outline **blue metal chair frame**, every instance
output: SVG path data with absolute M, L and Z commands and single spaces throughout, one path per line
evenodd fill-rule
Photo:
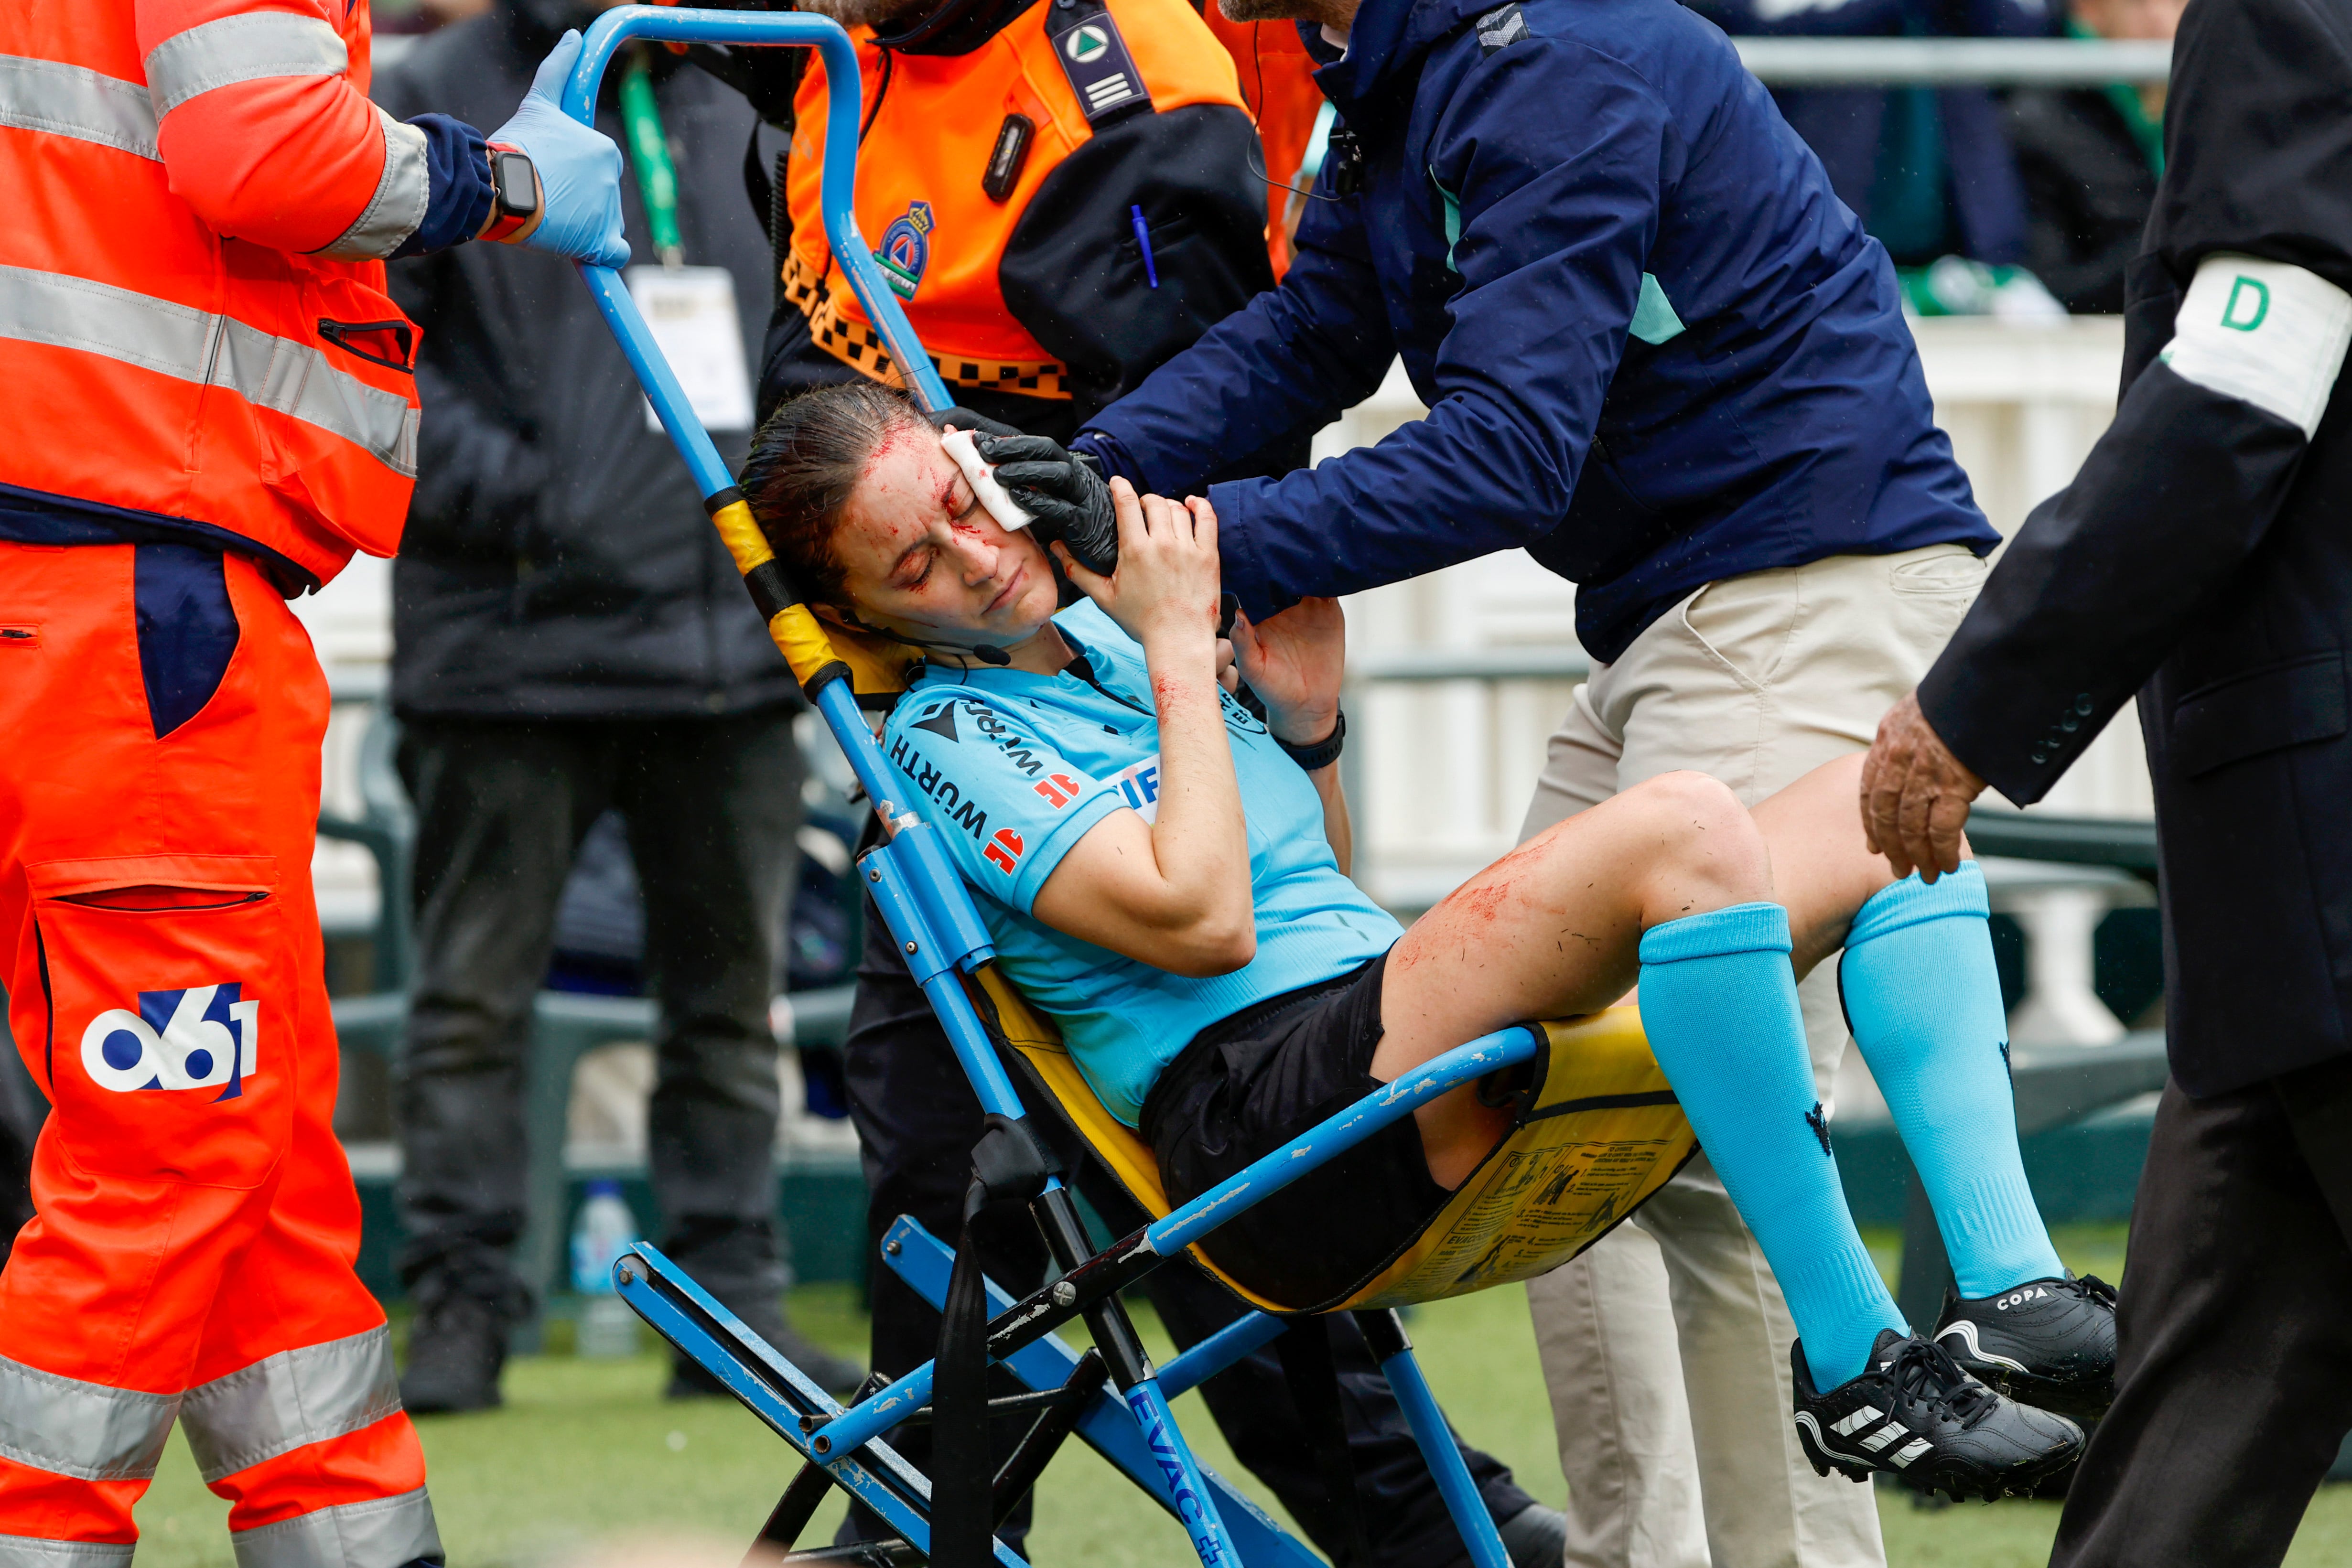
M 1409 1073 L 1210 1191 L 1100 1251 L 1089 1245 L 1068 1190 L 1051 1175 L 1030 1207 L 1063 1275 L 1020 1301 L 989 1284 L 988 1354 L 1035 1393 L 991 1404 L 1066 1413 L 1051 1438 L 1023 1444 L 999 1474 L 1000 1492 L 1025 1490 L 1061 1437 L 1074 1430 L 1181 1522 L 1204 1568 L 1304 1568 L 1321 1560 L 1193 1458 L 1169 1410 L 1169 1401 L 1276 1337 L 1286 1320 L 1257 1311 L 1156 1369 L 1145 1355 L 1117 1295 L 1237 1213 L 1445 1092 L 1533 1057 L 1546 1046 L 1537 1030 L 1517 1026 L 1469 1042 Z M 930 1363 L 842 1407 L 648 1244 L 639 1243 L 614 1264 L 618 1292 L 674 1346 L 711 1373 L 806 1462 L 753 1549 L 764 1561 L 876 1563 L 921 1559 L 929 1551 L 929 1483 L 886 1444 L 884 1436 L 931 1401 Z M 1026 1110 L 960 978 L 993 957 L 988 932 L 929 823 L 892 804 L 896 789 L 847 681 L 828 680 L 814 694 L 815 705 L 883 820 L 887 840 L 860 859 L 873 894 L 985 1112 L 1019 1122 Z M 855 48 L 840 26 L 818 16 L 632 5 L 606 13 L 592 26 L 563 97 L 564 111 L 591 124 L 598 85 L 615 49 L 629 38 L 814 47 L 830 87 L 820 206 L 831 251 L 920 404 L 936 413 L 952 402 L 862 238 L 852 205 L 862 96 Z M 1477 1568 L 1508 1568 L 1506 1552 L 1394 1313 L 1358 1313 Z M 614 269 L 583 264 L 581 273 L 707 502 L 732 498 L 734 483 Z M 789 1548 L 830 1487 L 842 1487 L 898 1531 L 907 1546 L 791 1552 Z M 884 1243 L 884 1261 L 937 1307 L 946 1299 L 951 1251 L 911 1219 L 902 1218 Z M 1053 1331 L 1083 1317 L 1096 1349 L 1078 1354 Z M 1021 1559 L 995 1540 L 993 1559 L 1004 1568 L 1022 1568 Z

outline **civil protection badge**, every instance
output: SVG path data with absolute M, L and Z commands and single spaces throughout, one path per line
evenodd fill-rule
M 904 300 L 912 301 L 928 265 L 929 254 L 929 235 L 936 224 L 931 207 L 927 201 L 912 201 L 906 212 L 888 225 L 874 255 L 891 289 Z

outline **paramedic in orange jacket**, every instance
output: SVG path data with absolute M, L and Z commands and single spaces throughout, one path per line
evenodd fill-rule
M 383 261 L 483 236 L 619 263 L 618 151 L 555 106 L 579 39 L 551 54 L 517 115 L 491 136 L 442 115 L 396 123 L 368 103 L 369 8 L 348 0 L 8 0 L 0 16 L 0 379 L 9 402 L 0 473 L 0 933 L 14 1040 L 54 1108 L 34 1152 L 32 1219 L 0 1277 L 0 1568 L 121 1568 L 133 1556 L 133 1512 L 175 1419 L 228 1517 L 240 1568 L 394 1568 L 442 1560 L 415 1434 L 399 1406 L 383 1313 L 354 1275 L 359 1206 L 331 1123 L 338 1064 L 309 871 L 328 692 L 309 641 L 284 601 L 332 578 L 355 550 L 394 551 L 415 472 L 414 329 L 384 296 Z

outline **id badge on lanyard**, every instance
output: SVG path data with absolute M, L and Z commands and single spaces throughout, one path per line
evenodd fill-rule
M 677 174 L 642 52 L 633 57 L 622 78 L 620 99 L 624 123 L 659 265 L 629 267 L 624 276 L 632 297 L 698 420 L 710 431 L 749 430 L 753 421 L 754 406 L 731 275 L 723 267 L 685 266 L 677 214 Z M 661 425 L 649 402 L 644 404 L 648 429 L 658 434 Z

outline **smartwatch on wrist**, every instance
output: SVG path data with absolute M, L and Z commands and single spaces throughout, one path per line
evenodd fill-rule
M 1337 712 L 1334 725 L 1330 734 L 1319 742 L 1307 746 L 1293 745 L 1277 736 L 1273 737 L 1284 751 L 1305 770 L 1311 773 L 1330 766 L 1342 755 L 1347 728 L 1344 708 Z
M 509 144 L 491 143 L 487 147 L 493 198 L 492 214 L 478 237 L 493 241 L 509 241 L 518 238 L 536 223 L 541 214 L 542 204 L 540 183 L 534 164 L 527 152 Z

